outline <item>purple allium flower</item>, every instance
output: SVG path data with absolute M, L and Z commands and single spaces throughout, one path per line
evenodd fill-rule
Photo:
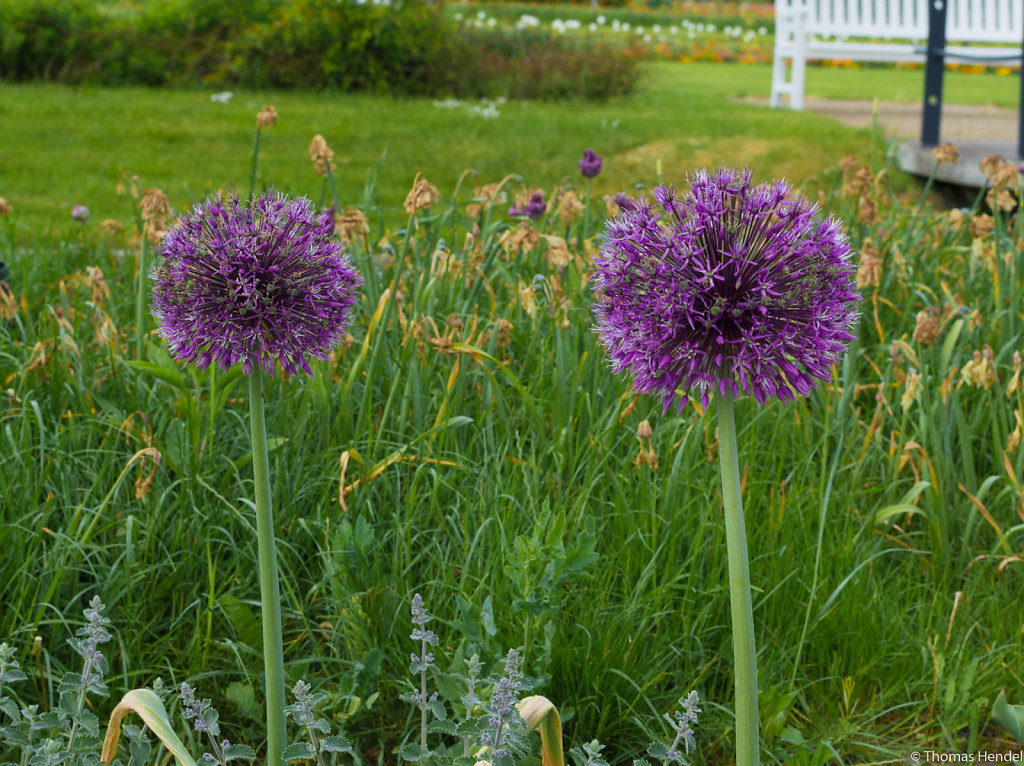
M 214 361 L 225 369 L 240 361 L 246 374 L 256 366 L 271 371 L 276 358 L 290 374 L 300 368 L 310 373 L 309 358 L 325 359 L 342 338 L 362 278 L 350 263 L 342 244 L 334 238 L 333 211 L 318 212 L 304 197 L 291 200 L 271 190 L 246 204 L 236 198 L 212 198 L 197 205 L 168 231 L 158 248 L 152 276 L 154 281 L 153 312 L 174 357 L 205 367 Z
M 590 178 L 594 178 L 601 172 L 603 159 L 591 149 L 587 149 L 579 163 L 580 172 L 585 177 Z
M 636 201 L 627 195 L 621 192 L 619 192 L 614 195 L 613 200 L 621 212 L 629 212 L 635 210 L 639 204 Z
M 514 203 L 509 209 L 509 216 L 516 217 L 524 216 L 532 220 L 540 218 L 547 211 L 547 204 L 544 199 L 544 195 L 543 191 L 537 191 L 531 195 L 528 201 L 521 208 Z
M 75 222 L 84 223 L 89 219 L 89 211 L 87 207 L 83 205 L 76 205 L 71 210 L 70 216 Z
M 792 187 L 782 181 L 754 186 L 749 172 L 722 168 L 709 172 L 701 169 L 691 179 L 691 192 L 681 199 L 671 185 L 653 191 L 658 207 L 643 199 L 635 211 L 607 220 L 594 280 L 596 329 L 616 371 L 630 370 L 636 391 L 662 396 L 666 413 L 678 394 L 680 412 L 687 402 L 686 392 L 699 391 L 705 406 L 710 392 L 742 389 L 763 404 L 771 395 L 785 401 L 810 392 L 817 379 L 829 379 L 829 366 L 842 358 L 859 315 L 848 242 L 838 219 L 821 217 L 814 206 L 802 199 L 787 199 Z

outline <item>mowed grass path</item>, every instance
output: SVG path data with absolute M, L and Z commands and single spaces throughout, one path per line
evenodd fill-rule
M 121 171 L 139 175 L 141 186 L 165 188 L 174 206 L 183 207 L 217 188 L 234 186 L 247 191 L 256 111 L 271 102 L 281 115 L 279 123 L 263 132 L 259 182 L 319 199 L 321 183 L 306 155 L 311 138 L 321 133 L 336 152 L 338 190 L 345 205 L 361 202 L 367 175 L 380 165 L 376 186 L 383 209 L 397 212 L 417 172 L 422 172 L 447 195 L 467 167 L 477 171 L 479 184 L 495 182 L 510 173 L 520 174 L 527 185 L 550 189 L 566 180 L 579 183 L 577 162 L 584 149 L 593 148 L 607 160 L 594 192 L 606 194 L 656 182 L 656 163 L 661 160 L 665 179 L 678 179 L 695 166 L 723 163 L 749 165 L 756 176 L 785 176 L 798 185 L 848 153 L 867 153 L 871 136 L 814 115 L 769 110 L 730 101 L 731 96 L 751 94 L 770 74 L 765 67 L 661 63 L 648 66 L 643 84 L 634 96 L 605 103 L 508 103 L 498 106 L 499 117 L 488 120 L 463 108 L 438 108 L 430 99 L 402 100 L 366 95 L 236 91 L 229 104 L 210 102 L 211 91 L 75 88 L 46 84 L 0 85 L 0 194 L 13 205 L 22 230 L 36 234 L 67 228 L 70 208 L 79 203 L 90 207 L 93 225 L 106 218 L 132 219 L 130 203 L 114 194 Z M 474 185 L 467 182 L 462 193 L 468 201 Z

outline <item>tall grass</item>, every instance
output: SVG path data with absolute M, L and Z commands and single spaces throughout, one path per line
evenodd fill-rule
M 589 327 L 588 252 L 577 239 L 583 220 L 565 226 L 550 214 L 542 226 L 571 242 L 571 262 L 556 267 L 541 244 L 521 251 L 501 244 L 511 225 L 500 209 L 470 218 L 467 190 L 397 232 L 379 227 L 352 251 L 367 280 L 351 343 L 308 377 L 268 379 L 267 420 L 284 606 L 286 671 L 328 692 L 330 716 L 344 724 L 363 759 L 388 761 L 414 726 L 398 696 L 407 686 L 409 599 L 419 591 L 440 621 L 438 659 L 454 673 L 474 651 L 492 661 L 518 646 L 542 693 L 557 704 L 570 741 L 603 740 L 612 763 L 638 755 L 661 730 L 660 715 L 691 687 L 707 700 L 697 762 L 724 762 L 732 739 L 728 598 L 713 419 L 695 407 L 667 416 L 612 375 Z M 773 762 L 800 762 L 824 742 L 848 763 L 891 760 L 914 746 L 956 747 L 1000 736 L 989 720 L 990 703 L 1002 686 L 1014 702 L 1024 694 L 1020 668 L 1022 494 L 1023 449 L 1006 449 L 1022 394 L 1006 397 L 1015 350 L 1021 348 L 1019 228 L 1000 221 L 973 251 L 992 246 L 997 258 L 973 260 L 969 220 L 906 205 L 886 190 L 883 173 L 858 186 L 852 167 L 821 171 L 823 207 L 846 218 L 857 251 L 870 244 L 881 253 L 880 281 L 865 287 L 860 339 L 832 383 L 786 408 L 736 404 L 754 583 L 764 745 Z M 245 390 L 172 365 L 150 327 L 146 367 L 132 366 L 134 257 L 86 232 L 26 242 L 11 223 L 0 221 L 0 257 L 12 264 L 14 301 L 0 330 L 2 553 L 0 635 L 27 649 L 41 635 L 39 658 L 26 655 L 36 701 L 48 705 L 68 656 L 62 645 L 85 601 L 99 593 L 115 622 L 112 685 L 143 686 L 155 676 L 198 683 L 217 701 L 233 741 L 259 741 L 259 632 Z M 372 177 L 363 190 L 346 187 L 374 222 L 395 215 L 400 199 L 379 194 Z M 964 366 L 988 345 L 995 377 L 986 387 L 962 383 Z M 658 469 L 634 463 L 642 419 L 651 421 Z M 934 344 L 912 340 L 917 313 L 931 306 L 941 320 Z M 918 396 L 905 410 L 900 401 L 912 368 L 922 380 Z M 873 222 L 865 198 L 879 206 Z

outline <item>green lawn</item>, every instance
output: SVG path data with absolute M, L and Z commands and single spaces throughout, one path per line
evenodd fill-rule
M 746 95 L 743 84 L 749 76 L 768 77 L 763 68 L 659 64 L 651 67 L 642 87 L 633 97 L 605 103 L 507 103 L 499 106 L 497 119 L 486 119 L 463 108 L 438 108 L 429 100 L 402 100 L 364 95 L 236 92 L 229 104 L 211 103 L 210 92 L 85 88 L 40 84 L 0 85 L 0 194 L 12 204 L 24 231 L 38 233 L 66 226 L 72 205 L 87 204 L 94 224 L 105 218 L 131 219 L 130 205 L 113 193 L 121 171 L 139 175 L 142 185 L 165 188 L 174 206 L 182 207 L 219 187 L 236 185 L 247 189 L 256 111 L 273 102 L 281 116 L 278 124 L 266 130 L 261 145 L 261 182 L 320 198 L 321 184 L 306 156 L 311 137 L 320 132 L 336 152 L 338 189 L 345 204 L 361 202 L 367 175 L 380 169 L 376 187 L 385 213 L 397 210 L 419 170 L 448 195 L 465 169 L 474 168 L 481 183 L 496 182 L 510 172 L 521 175 L 525 183 L 550 190 L 564 181 L 579 182 L 577 161 L 587 147 L 605 157 L 605 170 L 596 181 L 595 192 L 607 194 L 632 188 L 637 182 L 654 183 L 659 159 L 666 179 L 681 178 L 691 167 L 722 162 L 749 164 L 757 176 L 784 175 L 801 184 L 848 153 L 866 154 L 870 144 L 868 132 L 852 130 L 823 118 L 730 102 L 731 95 Z
M 595 148 L 607 161 L 594 191 L 605 195 L 655 181 L 657 160 L 661 160 L 665 179 L 681 178 L 693 166 L 724 162 L 749 164 L 757 176 L 785 176 L 800 185 L 849 153 L 868 155 L 871 136 L 814 115 L 770 110 L 732 100 L 768 96 L 770 66 L 659 63 L 651 66 L 636 95 L 607 103 L 505 103 L 496 119 L 486 119 L 463 108 L 438 108 L 429 100 L 402 100 L 364 95 L 237 91 L 229 104 L 213 103 L 206 91 L 80 88 L 44 84 L 0 85 L 0 193 L 15 209 L 20 231 L 36 234 L 66 226 L 71 206 L 87 204 L 94 223 L 106 218 L 131 219 L 130 206 L 113 193 L 121 171 L 139 175 L 142 185 L 164 188 L 179 208 L 217 188 L 235 185 L 247 187 L 255 114 L 264 104 L 275 103 L 282 120 L 264 134 L 261 151 L 261 182 L 319 198 L 322 184 L 306 158 L 313 134 L 322 133 L 336 152 L 338 188 L 345 205 L 361 201 L 368 173 L 377 172 L 380 203 L 391 224 L 416 172 L 422 171 L 445 193 L 450 193 L 464 169 L 476 169 L 481 184 L 497 181 L 509 172 L 521 175 L 525 183 L 550 190 L 563 181 L 577 181 L 576 163 L 584 148 Z M 830 69 L 812 67 L 808 72 L 809 96 L 915 100 L 923 84 L 921 71 Z M 1015 105 L 1019 83 L 1014 76 L 948 74 L 947 102 Z

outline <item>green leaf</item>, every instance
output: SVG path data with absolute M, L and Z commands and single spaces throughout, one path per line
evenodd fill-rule
M 174 367 L 168 368 L 152 362 L 133 360 L 127 360 L 126 363 L 131 367 L 142 373 L 155 378 L 169 385 L 179 391 L 183 392 L 187 391 L 183 377 L 179 370 Z
M 403 746 L 400 751 L 400 757 L 406 761 L 415 762 L 428 759 L 431 755 L 430 751 L 421 747 L 418 743 L 410 743 Z
M 328 752 L 348 752 L 352 750 L 351 744 L 343 734 L 338 734 L 326 738 L 321 741 L 321 749 Z
M 254 690 L 250 684 L 236 681 L 229 684 L 226 693 L 227 699 L 235 705 L 241 713 L 255 722 L 263 723 L 263 710 L 256 700 Z
M 481 618 L 483 622 L 484 628 L 488 635 L 494 637 L 497 632 L 494 616 L 492 600 L 490 594 L 486 597 L 480 612 Z
M 1001 690 L 994 703 L 992 711 L 993 718 L 1006 728 L 1019 744 L 1024 745 L 1024 705 L 1010 705 L 1006 700 L 1005 690 Z
M 84 689 L 80 673 L 68 672 L 62 677 L 57 690 L 58 694 L 62 695 L 69 694 L 73 695 Z M 77 711 L 77 700 L 74 700 L 74 705 L 70 708 L 63 708 L 63 698 L 61 701 L 62 707 L 66 712 L 73 713 Z
M 436 720 L 428 724 L 427 729 L 428 733 L 434 733 L 455 736 L 458 732 L 458 728 L 455 722 L 447 719 Z
M 26 674 L 16 667 L 6 669 L 3 674 L 3 683 L 12 683 L 26 680 L 27 678 Z
M 79 718 L 79 722 L 83 730 L 89 734 L 97 737 L 99 733 L 99 721 L 96 715 L 88 710 L 83 710 Z
M 311 744 L 306 742 L 295 742 L 287 746 L 282 753 L 282 760 L 288 762 L 312 759 L 315 754 L 314 750 Z
M 669 747 L 663 743 L 659 742 L 652 742 L 648 748 L 648 752 L 653 758 L 663 760 L 667 757 L 669 751 Z
M 242 759 L 253 760 L 256 756 L 255 751 L 249 745 L 243 744 L 232 744 L 224 752 L 224 760 L 228 761 L 236 759 Z
M 254 612 L 245 604 L 236 597 L 226 593 L 219 600 L 219 604 L 229 623 L 241 642 L 254 649 L 262 651 L 262 628 L 259 620 Z
M 0 710 L 4 713 L 16 723 L 20 721 L 21 716 L 17 705 L 14 701 L 8 698 L 0 698 Z

